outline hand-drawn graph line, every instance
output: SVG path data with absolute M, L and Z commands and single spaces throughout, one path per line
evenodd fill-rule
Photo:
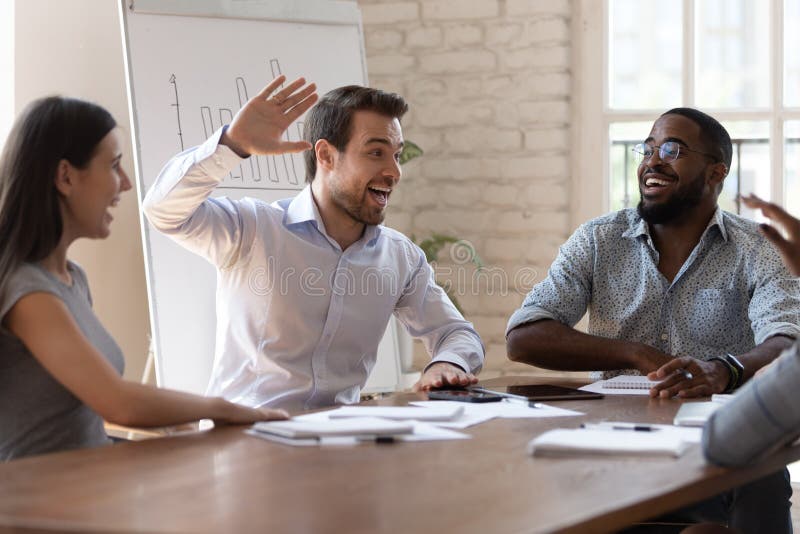
M 301 155 L 282 154 L 273 156 L 251 156 L 229 174 L 218 188 L 223 189 L 273 189 L 282 184 L 290 184 L 295 187 L 288 190 L 295 190 L 300 187 L 304 166 L 295 160 Z M 234 111 L 227 107 L 200 106 L 200 115 L 204 138 L 209 138 L 221 125 L 228 124 L 233 120 Z M 173 85 L 174 101 L 171 106 L 175 106 L 178 126 L 178 133 L 181 149 L 184 150 L 184 146 L 178 86 L 176 77 L 173 73 L 168 82 Z M 234 79 L 239 107 L 243 107 L 249 98 L 246 82 L 243 77 L 239 76 Z M 303 139 L 303 122 L 297 120 L 284 135 L 284 140 L 295 141 Z M 280 61 L 272 58 L 269 62 L 270 72 L 274 78 L 281 74 Z

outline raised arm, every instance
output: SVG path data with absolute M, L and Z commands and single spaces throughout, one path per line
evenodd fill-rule
M 230 403 L 221 398 L 204 397 L 176 391 L 161 389 L 124 380 L 86 338 L 61 300 L 49 293 L 37 292 L 21 297 L 5 316 L 4 325 L 19 338 L 42 366 L 69 391 L 107 421 L 125 426 L 144 427 L 167 426 L 209 418 L 220 424 L 228 423 L 239 424 L 288 417 L 282 410 L 256 409 Z
M 228 173 L 250 155 L 267 155 L 302 151 L 311 147 L 307 141 L 284 141 L 283 136 L 288 126 L 313 105 L 317 97 L 314 84 L 306 85 L 302 77 L 278 91 L 286 77 L 280 76 L 274 80 L 240 109 L 229 126 L 218 131 L 203 144 L 177 155 L 165 165 L 143 201 L 144 214 L 155 228 L 216 265 L 224 267 L 234 262 L 243 243 L 254 230 L 246 228 L 244 221 L 249 220 L 246 204 L 226 199 L 213 199 L 209 197 Z

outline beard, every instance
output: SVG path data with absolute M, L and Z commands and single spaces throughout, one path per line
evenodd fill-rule
M 699 174 L 682 190 L 678 190 L 669 198 L 664 203 L 647 205 L 643 196 L 637 206 L 637 210 L 641 218 L 649 224 L 666 224 L 679 220 L 685 215 L 691 212 L 695 207 L 699 205 L 702 199 L 705 185 L 703 175 Z
M 357 193 L 353 193 L 345 190 L 338 187 L 338 184 L 332 184 L 331 189 L 331 198 L 336 205 L 346 213 L 355 221 L 367 225 L 379 225 L 385 220 L 385 211 L 377 208 L 370 208 L 365 205 L 366 201 L 363 197 L 359 198 Z

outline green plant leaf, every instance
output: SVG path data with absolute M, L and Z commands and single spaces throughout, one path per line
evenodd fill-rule
M 417 145 L 411 141 L 405 140 L 403 148 L 399 158 L 399 163 L 402 165 L 414 159 L 423 155 L 424 151 Z

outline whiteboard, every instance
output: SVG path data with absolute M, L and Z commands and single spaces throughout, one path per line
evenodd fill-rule
M 360 12 L 354 2 L 263 0 L 120 0 L 133 140 L 136 148 L 135 174 L 140 205 L 163 165 L 176 153 L 200 144 L 223 124 L 229 123 L 239 108 L 273 78 L 282 73 L 290 80 L 303 76 L 316 83 L 320 94 L 346 84 L 367 85 Z M 162 386 L 203 394 L 209 381 L 214 354 L 216 273 L 213 266 L 153 229 L 141 218 L 157 382 Z M 214 195 L 238 199 L 248 196 L 270 202 L 296 195 L 306 182 L 302 154 L 250 157 L 224 179 Z M 399 377 L 397 326 L 393 318 L 379 347 L 378 360 L 364 391 L 390 391 L 398 385 Z M 290 140 L 302 140 L 303 116 L 286 131 Z

